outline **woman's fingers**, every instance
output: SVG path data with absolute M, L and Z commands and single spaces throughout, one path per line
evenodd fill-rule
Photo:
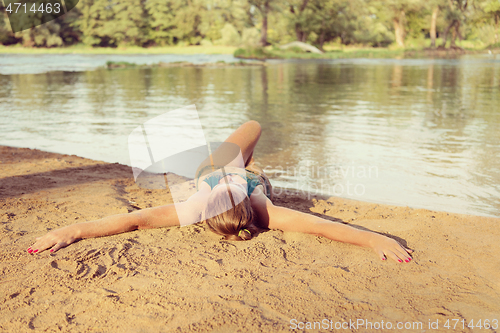
M 38 237 L 37 239 L 36 237 L 36 242 L 30 247 L 27 249 L 28 254 L 29 252 L 30 254 L 40 252 L 36 250 L 40 250 L 38 249 L 38 245 L 39 241 L 42 237 Z
M 404 261 L 405 262 L 409 262 L 413 259 L 412 258 L 410 254 L 414 251 L 412 250 L 407 248 L 402 245 L 398 242 L 395 243 L 397 244 L 396 246 L 393 250 L 400 260 Z
M 27 252 L 31 254 L 39 252 L 39 251 L 38 247 L 39 249 L 38 242 L 39 244 L 38 240 L 37 242 L 27 249 Z
M 394 247 L 396 248 L 391 249 L 392 259 L 393 259 L 398 262 L 409 262 L 410 257 L 409 256 L 403 249 L 399 247 Z
M 52 248 L 50 251 L 52 253 L 53 253 L 64 247 L 65 247 L 70 244 L 64 242 L 60 242 L 58 243 L 54 246 Z
M 396 243 L 398 244 L 400 249 L 402 250 L 405 255 L 408 254 L 410 254 L 414 252 L 414 251 L 402 245 L 398 242 Z
M 410 262 L 412 259 L 411 255 L 414 251 L 403 246 L 399 246 L 401 247 L 400 253 L 401 252 L 404 257 L 403 261 L 404 260 L 406 262 Z
M 37 242 L 27 250 L 29 252 L 27 253 L 33 254 L 41 252 L 45 250 L 54 244 L 38 244 L 38 242 Z
M 39 237 L 35 240 L 38 240 L 29 248 L 27 250 L 28 253 L 33 254 L 39 253 L 51 247 L 58 242 L 52 237 L 48 235 L 44 235 L 46 236 Z
M 399 260 L 397 261 L 402 262 L 410 262 L 412 259 L 410 255 L 406 252 L 403 250 L 398 249 L 396 253 L 395 253 Z M 399 261 L 400 260 L 402 261 Z
M 375 251 L 379 256 L 380 260 L 384 260 L 389 258 L 397 262 L 401 263 L 405 262 L 409 263 L 412 259 L 411 255 L 414 251 L 405 247 L 395 240 L 390 238 L 384 237 L 380 237 L 376 239 L 377 241 L 373 247 Z
M 392 259 L 397 262 L 403 262 L 399 256 L 395 253 L 392 251 L 386 251 L 385 253 L 387 257 Z
M 65 229 L 50 232 L 44 236 L 39 238 L 31 247 L 27 249 L 28 253 L 33 254 L 39 253 L 46 250 L 50 248 L 50 252 L 52 253 L 57 251 L 61 248 L 65 247 L 69 245 L 75 241 L 75 237 L 69 233 Z
M 385 257 L 386 258 L 390 258 L 397 262 L 401 263 L 404 262 L 410 262 L 412 259 L 408 254 L 403 252 L 402 250 L 396 248 L 391 250 L 379 251 L 379 256 L 383 261 Z

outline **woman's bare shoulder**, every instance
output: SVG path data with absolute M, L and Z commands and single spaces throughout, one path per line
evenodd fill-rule
M 250 196 L 250 199 L 252 207 L 252 209 L 254 205 L 265 205 L 266 203 L 266 199 L 270 201 L 268 197 L 266 196 L 264 192 L 264 188 L 262 184 L 258 185 L 258 187 L 257 185 Z
M 250 196 L 250 200 L 252 208 L 257 218 L 256 220 L 259 227 L 264 228 L 268 228 L 269 224 L 269 209 L 274 206 L 270 199 L 264 194 L 264 189 L 262 185 L 258 185 Z

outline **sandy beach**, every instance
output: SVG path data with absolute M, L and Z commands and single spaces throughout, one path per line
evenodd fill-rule
M 82 332 L 245 332 L 335 331 L 352 332 L 376 331 L 445 332 L 500 331 L 500 219 L 456 214 L 353 201 L 335 197 L 325 197 L 282 191 L 276 196 L 276 204 L 389 235 L 415 251 L 411 262 L 399 264 L 391 260 L 383 261 L 371 250 L 310 235 L 272 230 L 263 232 L 247 242 L 224 242 L 204 225 L 135 231 L 109 237 L 81 240 L 53 254 L 47 251 L 34 255 L 25 252 L 36 238 L 55 228 L 173 202 L 167 190 L 144 190 L 135 184 L 130 167 L 36 150 L 0 146 L 0 330 L 7 332 L 45 331 Z M 493 328 L 485 329 L 486 320 Z M 480 319 L 482 328 L 476 326 Z

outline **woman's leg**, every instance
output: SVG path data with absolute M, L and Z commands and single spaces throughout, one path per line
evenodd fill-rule
M 228 137 L 222 145 L 209 156 L 206 160 L 201 163 L 196 172 L 195 178 L 198 179 L 202 176 L 214 171 L 223 166 L 232 166 L 240 168 L 244 168 L 249 164 L 253 162 L 253 152 L 261 134 L 261 128 L 259 123 L 255 121 L 250 121 L 243 124 Z
M 244 162 L 246 166 L 253 162 L 253 153 L 261 134 L 261 128 L 260 124 L 256 121 L 251 120 L 247 122 L 242 125 L 224 141 L 227 142 L 236 144 L 240 147 Z
M 242 152 L 245 163 L 245 168 L 250 171 L 262 177 L 264 183 L 266 187 L 264 190 L 266 195 L 273 199 L 272 187 L 269 179 L 262 168 L 254 164 L 253 154 L 255 147 L 257 144 L 261 134 L 261 127 L 259 123 L 255 121 L 249 121 L 238 128 L 226 141 L 227 142 L 238 144 Z

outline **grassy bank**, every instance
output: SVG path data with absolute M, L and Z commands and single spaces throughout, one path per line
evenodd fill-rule
M 485 45 L 468 41 L 462 41 L 457 43 L 457 48 L 449 49 L 437 48 L 433 49 L 429 48 L 428 43 L 417 43 L 413 41 L 409 43 L 406 48 L 400 48 L 392 46 L 385 48 L 379 48 L 356 46 L 328 45 L 324 47 L 324 54 L 319 54 L 307 52 L 295 47 L 286 50 L 282 50 L 277 47 L 273 46 L 266 47 L 240 48 L 235 51 L 234 55 L 239 58 L 246 59 L 257 59 L 261 60 L 268 59 L 331 59 L 354 58 L 388 58 L 411 57 L 427 57 L 431 56 L 442 57 L 454 57 L 459 55 L 475 53 L 500 53 L 500 43 L 492 45 Z M 441 42 L 439 39 L 436 44 L 441 46 Z
M 492 45 L 486 45 L 472 41 L 458 41 L 456 45 L 464 50 L 432 51 L 428 49 L 429 40 L 413 41 L 406 42 L 406 48 L 400 48 L 392 46 L 384 48 L 377 48 L 361 46 L 345 46 L 337 44 L 324 45 L 325 54 L 316 54 L 302 51 L 298 49 L 281 50 L 277 47 L 271 46 L 264 48 L 240 48 L 232 46 L 174 46 L 143 48 L 139 47 L 97 48 L 80 45 L 56 48 L 28 48 L 17 45 L 13 46 L 0 46 L 0 54 L 110 54 L 115 55 L 142 54 L 233 54 L 238 58 L 259 59 L 330 59 L 353 58 L 386 58 L 440 56 L 454 56 L 466 53 L 480 53 L 485 52 L 500 53 L 500 43 Z M 437 45 L 441 45 L 441 40 L 437 39 Z
M 261 59 L 259 60 L 268 59 L 329 59 L 352 58 L 369 58 L 373 57 L 382 58 L 391 58 L 405 55 L 405 49 L 400 49 L 393 50 L 382 48 L 364 48 L 340 50 L 325 50 L 326 52 L 322 54 L 311 53 L 302 51 L 296 48 L 285 50 L 265 48 L 247 48 L 245 49 L 241 48 L 235 51 L 234 56 L 243 59 Z

